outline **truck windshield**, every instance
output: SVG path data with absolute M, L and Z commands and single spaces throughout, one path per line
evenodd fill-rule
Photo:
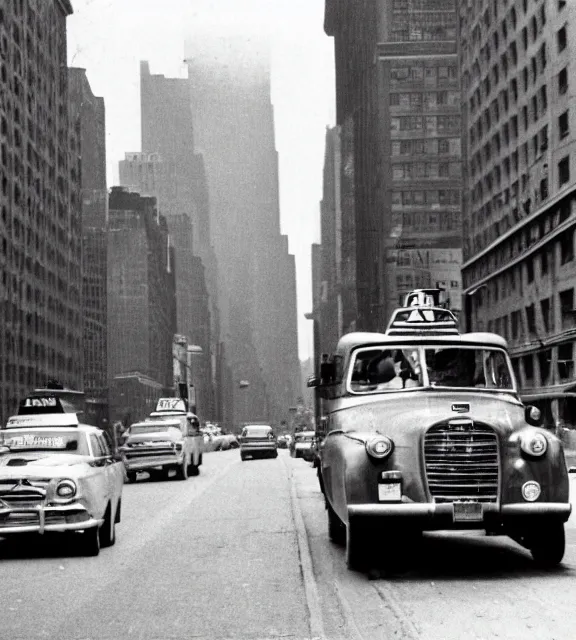
M 407 391 L 424 387 L 467 388 L 514 391 L 514 379 L 508 358 L 504 350 L 497 348 L 454 345 L 425 345 L 427 346 L 374 347 L 359 349 L 355 353 L 350 366 L 348 380 L 349 390 L 355 393 L 367 393 L 391 391 Z

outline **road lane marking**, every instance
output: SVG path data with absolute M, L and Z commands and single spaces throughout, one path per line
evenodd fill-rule
M 285 456 L 281 456 L 282 461 L 287 473 L 290 487 L 290 497 L 291 509 L 296 531 L 296 535 L 300 564 L 302 572 L 306 600 L 309 612 L 309 621 L 312 640 L 327 640 L 325 634 L 322 613 L 316 580 L 314 575 L 311 555 L 308 543 L 307 534 L 296 491 L 296 485 L 293 479 L 292 469 L 288 465 Z

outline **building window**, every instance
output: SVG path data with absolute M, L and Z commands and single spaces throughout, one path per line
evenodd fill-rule
M 560 292 L 559 296 L 560 302 L 560 306 L 562 329 L 573 328 L 574 312 L 574 292 L 572 288 Z
M 541 274 L 545 276 L 548 272 L 549 268 L 548 254 L 547 250 L 543 250 L 541 254 Z
M 567 110 L 558 117 L 558 122 L 559 138 L 561 139 L 565 137 L 569 134 L 569 111 Z
M 567 0 L 558 0 L 558 11 L 560 11 L 565 8 L 566 4 L 567 4 Z
M 567 67 L 565 67 L 558 73 L 558 89 L 560 96 L 567 92 L 568 86 L 568 78 Z
M 558 346 L 558 375 L 561 380 L 565 380 L 572 379 L 574 371 L 573 348 L 573 343 L 569 342 Z
M 537 331 L 536 327 L 535 312 L 535 305 L 533 304 L 526 307 L 527 329 L 530 336 L 536 335 Z
M 552 330 L 551 313 L 551 298 L 547 298 L 542 300 L 540 304 L 543 323 L 544 328 L 546 332 L 550 332 Z
M 567 44 L 567 37 L 566 24 L 560 29 L 558 30 L 556 35 L 558 52 L 562 51 L 566 48 Z
M 527 386 L 531 386 L 533 383 L 533 378 L 534 374 L 533 365 L 532 355 L 529 355 L 522 358 L 524 366 L 525 379 Z
M 574 232 L 570 230 L 563 233 L 560 238 L 561 252 L 561 264 L 563 265 L 573 260 L 574 258 Z
M 534 278 L 534 264 L 532 260 L 528 260 L 526 264 L 527 270 L 527 282 L 529 283 L 533 282 Z
M 560 187 L 570 181 L 570 163 L 569 156 L 565 156 L 558 164 L 558 183 L 559 187 Z

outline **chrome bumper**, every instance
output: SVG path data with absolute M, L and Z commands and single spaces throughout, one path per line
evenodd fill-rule
M 350 504 L 347 509 L 349 518 L 362 518 L 394 521 L 398 524 L 402 522 L 429 530 L 449 529 L 482 528 L 487 525 L 500 524 L 504 526 L 518 524 L 523 520 L 554 519 L 566 522 L 570 515 L 572 507 L 570 503 L 516 503 L 501 505 L 497 503 L 482 503 L 482 520 L 454 521 L 453 503 L 388 503 L 366 504 Z
M 0 509 L 0 537 L 20 533 L 36 533 L 73 531 L 87 529 L 103 525 L 104 519 L 92 518 L 82 506 L 76 503 L 69 505 L 47 506 L 41 505 L 35 507 Z M 15 519 L 12 524 L 7 523 L 14 514 Z M 33 522 L 25 522 L 25 520 L 33 520 Z
M 134 457 L 129 459 L 124 456 L 122 456 L 126 471 L 136 471 L 149 469 L 166 465 L 178 465 L 182 464 L 184 458 L 183 454 L 179 456 L 170 456 L 166 455 L 160 456 L 147 456 L 142 458 Z

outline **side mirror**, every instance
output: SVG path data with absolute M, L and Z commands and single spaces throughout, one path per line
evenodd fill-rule
M 312 375 L 308 377 L 307 382 L 307 386 L 308 388 L 312 388 L 320 386 L 320 379 L 318 376 Z
M 532 426 L 542 426 L 543 422 L 543 416 L 541 410 L 536 407 L 532 405 L 525 406 L 525 419 L 528 424 Z

